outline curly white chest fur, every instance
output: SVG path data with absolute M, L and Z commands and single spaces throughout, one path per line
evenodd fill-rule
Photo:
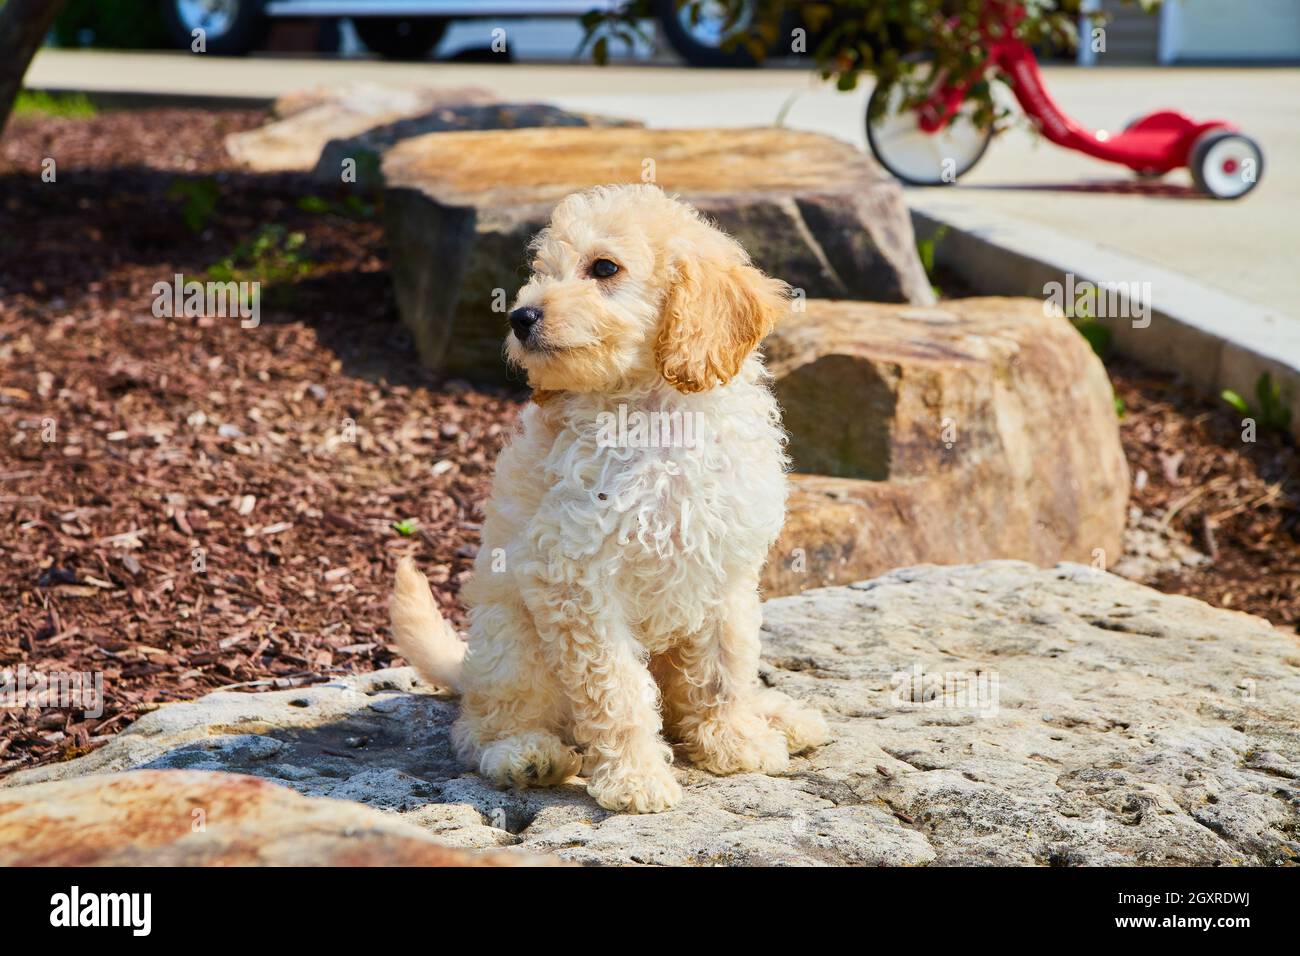
M 676 635 L 696 632 L 725 599 L 728 587 L 752 586 L 782 523 L 786 493 L 784 435 L 761 366 L 756 358 L 731 384 L 702 394 L 684 395 L 668 388 L 640 394 L 565 397 L 562 409 L 527 408 L 523 416 L 523 430 L 498 459 L 497 479 L 514 490 L 510 497 L 492 495 L 473 587 L 474 600 L 501 599 L 516 573 L 543 565 L 586 568 L 595 590 L 620 608 L 645 648 L 654 653 L 671 646 Z

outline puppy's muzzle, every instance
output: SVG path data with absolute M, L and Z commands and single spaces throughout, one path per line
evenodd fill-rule
M 509 321 L 515 336 L 522 345 L 529 346 L 535 344 L 529 340 L 542 321 L 543 313 L 541 309 L 534 307 L 523 307 L 512 311 L 509 315 Z

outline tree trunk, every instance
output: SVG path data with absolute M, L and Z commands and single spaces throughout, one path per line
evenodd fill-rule
M 0 133 L 4 129 L 30 62 L 67 0 L 8 0 L 0 6 Z

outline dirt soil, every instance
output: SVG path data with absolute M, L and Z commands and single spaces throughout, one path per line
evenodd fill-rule
M 88 119 L 18 118 L 0 140 L 0 671 L 102 672 L 107 693 L 102 714 L 91 719 L 76 709 L 0 709 L 0 772 L 83 754 L 155 706 L 231 686 L 257 692 L 390 665 L 385 604 L 396 557 L 411 552 L 430 575 L 442 606 L 460 621 L 458 590 L 473 561 L 491 468 L 524 394 L 435 380 L 415 364 L 410 340 L 396 320 L 375 196 L 333 195 L 297 175 L 252 175 L 235 169 L 221 148 L 224 133 L 260 124 L 260 112 L 149 111 L 104 113 Z M 1294 626 L 1300 619 L 1300 461 L 1292 444 L 1272 434 L 1246 445 L 1232 409 L 1205 403 L 1163 376 L 1114 363 L 1116 390 L 1127 406 L 1121 434 L 1135 476 L 1132 565 L 1158 586 Z M 238 319 L 155 317 L 153 285 L 178 273 L 197 279 L 261 233 L 263 249 L 249 273 L 267 276 L 259 327 L 243 328 Z M 44 159 L 55 158 L 57 179 L 41 181 Z

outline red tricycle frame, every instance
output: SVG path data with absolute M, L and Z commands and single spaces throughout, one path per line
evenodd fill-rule
M 1026 15 L 1022 4 L 1008 0 L 988 0 L 982 33 L 988 49 L 988 62 L 976 72 L 952 83 L 941 79 L 925 99 L 913 107 L 917 129 L 932 136 L 945 130 L 955 120 L 973 85 L 994 69 L 1007 82 L 1023 110 L 1047 139 L 1059 146 L 1124 166 L 1142 175 L 1157 176 L 1182 167 L 1190 167 L 1197 187 L 1219 198 L 1237 198 L 1253 188 L 1262 170 L 1262 154 L 1257 145 L 1226 120 L 1197 121 L 1175 110 L 1158 110 L 1129 123 L 1123 131 L 1114 135 L 1084 127 L 1066 115 L 1047 92 L 1033 50 L 1016 35 L 1016 28 Z M 871 122 L 874 106 L 869 108 L 868 132 L 873 152 L 892 170 L 887 148 Z M 947 176 L 932 183 L 907 171 L 899 176 L 909 181 L 936 185 L 954 180 Z M 965 168 L 971 167 L 983 152 L 982 146 Z

